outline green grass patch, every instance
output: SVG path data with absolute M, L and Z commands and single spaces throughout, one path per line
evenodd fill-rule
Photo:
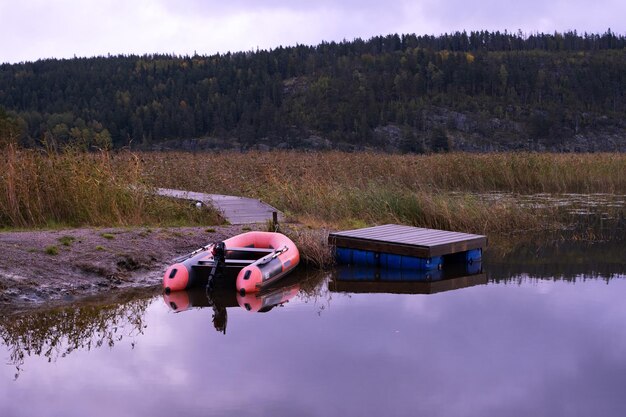
M 47 255 L 55 256 L 59 254 L 59 250 L 57 246 L 53 245 L 49 245 L 51 246 L 47 246 L 44 251 Z
M 115 239 L 115 235 L 111 233 L 102 233 L 101 236 L 102 237 L 106 239 L 111 240 Z
M 76 239 L 74 237 L 70 236 L 63 236 L 57 239 L 63 246 L 70 246 L 74 243 Z

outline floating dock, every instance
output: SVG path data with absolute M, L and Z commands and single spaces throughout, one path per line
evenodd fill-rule
M 487 236 L 391 224 L 379 226 L 337 232 L 329 234 L 329 244 L 336 247 L 336 255 L 339 263 L 353 265 L 395 269 L 432 270 L 442 269 L 445 264 L 473 263 L 482 260 L 482 250 L 487 244 Z

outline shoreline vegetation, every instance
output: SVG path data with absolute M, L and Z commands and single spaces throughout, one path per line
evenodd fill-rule
M 170 226 L 213 224 L 223 223 L 219 213 L 211 208 L 190 211 L 188 203 L 159 197 L 144 191 L 145 169 L 136 153 L 101 151 L 92 153 L 80 152 L 68 147 L 60 153 L 50 149 L 23 149 L 10 144 L 2 149 L 0 160 L 5 170 L 0 176 L 0 228 L 47 228 L 93 226 L 135 226 L 156 224 Z
M 614 204 L 594 205 L 594 194 L 626 196 L 626 155 L 614 153 L 588 154 L 512 153 L 478 154 L 458 153 L 419 155 L 407 155 L 372 153 L 272 151 L 205 153 L 101 151 L 90 154 L 69 149 L 62 152 L 22 149 L 9 145 L 2 152 L 1 162 L 6 169 L 0 176 L 0 228 L 28 228 L 94 226 L 183 225 L 212 225 L 224 223 L 217 212 L 209 208 L 198 211 L 188 203 L 154 196 L 149 191 L 153 186 L 260 198 L 284 212 L 290 221 L 311 229 L 357 228 L 376 224 L 395 223 L 500 236 L 549 231 L 562 232 L 567 230 L 596 228 L 592 220 L 619 221 L 624 217 L 624 197 Z M 575 206 L 563 204 L 562 200 L 536 202 L 515 198 L 520 195 L 565 195 L 573 193 L 588 195 L 585 217 Z
M 273 151 L 240 153 L 142 153 L 141 157 L 150 176 L 146 180 L 154 186 L 247 196 L 261 199 L 284 211 L 291 218 L 312 227 L 359 227 L 379 223 L 396 222 L 418 226 L 491 234 L 506 234 L 537 230 L 566 228 L 577 220 L 560 204 L 550 205 L 517 204 L 515 199 L 484 198 L 495 193 L 508 193 L 515 195 L 580 193 L 587 194 L 602 193 L 620 195 L 626 194 L 626 155 L 610 153 L 598 154 L 552 154 L 526 153 L 401 155 L 370 153 Z M 608 207 L 612 211 L 619 212 L 619 207 Z

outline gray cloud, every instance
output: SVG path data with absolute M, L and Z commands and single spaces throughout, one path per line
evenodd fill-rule
M 462 0 L 448 0 L 444 1 L 430 0 L 422 1 L 424 13 L 442 30 L 465 29 L 469 30 L 494 29 L 514 31 L 521 29 L 526 32 L 543 31 L 547 32 L 571 30 L 586 31 L 604 31 L 609 27 L 622 32 L 626 29 L 623 18 L 626 14 L 626 3 L 621 0 L 603 0 L 592 3 L 585 0 L 557 0 L 553 1 L 537 0 L 520 1 L 516 0 L 483 0 L 479 2 L 469 2 Z
M 626 15 L 626 4 L 620 0 L 600 0 L 591 5 L 581 0 L 551 2 L 534 0 L 523 1 L 487 0 L 469 2 L 458 0 L 401 0 L 385 2 L 370 0 L 331 1 L 278 0 L 258 1 L 250 0 L 214 1 L 186 0 L 86 0 L 79 2 L 68 0 L 23 0 L 19 2 L 0 0 L 0 62 L 13 62 L 51 57 L 87 56 L 126 53 L 170 53 L 187 54 L 195 51 L 206 54 L 301 44 L 315 44 L 325 41 L 371 37 L 378 34 L 401 33 L 436 34 L 461 30 L 502 30 L 531 32 L 576 29 L 580 31 L 604 31 L 609 27 L 618 33 L 624 33 L 626 29 L 622 16 Z
M 215 0 L 179 0 L 181 1 L 160 0 L 161 4 L 173 13 L 218 13 L 229 12 L 227 13 L 246 11 L 250 12 L 257 11 L 277 10 L 277 9 L 294 11 L 295 12 L 308 12 L 314 10 L 326 9 L 336 11 L 340 13 L 347 12 L 357 12 L 364 9 L 369 10 L 385 10 L 402 8 L 406 4 L 411 4 L 412 2 L 404 0 L 389 2 L 382 2 L 378 0 L 347 0 L 339 2 L 332 0 L 267 0 L 263 1 L 253 0 L 231 0 L 227 1 Z

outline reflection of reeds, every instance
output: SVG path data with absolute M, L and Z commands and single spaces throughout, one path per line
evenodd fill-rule
M 331 274 L 329 271 L 321 271 L 318 269 L 305 268 L 301 267 L 294 273 L 293 279 L 297 280 L 300 290 L 297 297 L 303 302 L 315 305 L 318 313 L 320 314 L 329 307 L 332 299 L 332 293 L 326 290 L 327 288 L 326 284 Z M 288 276 L 285 280 L 291 280 Z
M 572 239 L 569 232 L 560 240 L 556 239 L 543 239 L 539 236 L 529 236 L 512 241 L 504 239 L 495 239 L 486 256 L 489 266 L 486 270 L 491 281 L 498 282 L 521 282 L 528 279 L 553 280 L 564 280 L 572 282 L 584 281 L 590 279 L 602 279 L 608 282 L 612 279 L 624 277 L 624 271 L 626 267 L 626 260 L 624 256 L 624 231 L 622 231 L 621 239 L 597 241 L 593 242 Z
M 12 144 L 1 151 L 0 162 L 5 168 L 0 176 L 0 227 L 23 227 L 59 225 L 133 225 L 149 223 L 204 223 L 215 224 L 220 222 L 219 217 L 213 210 L 192 210 L 188 204 L 156 197 L 145 191 L 143 167 L 137 155 L 127 152 L 116 154 L 104 151 L 95 153 L 78 152 L 68 149 L 62 152 L 17 149 Z
M 30 356 L 44 356 L 50 363 L 64 357 L 77 350 L 89 350 L 103 346 L 111 347 L 125 337 L 134 337 L 141 334 L 146 326 L 144 322 L 144 313 L 152 299 L 144 294 L 130 293 L 111 300 L 79 304 L 75 306 L 49 309 L 18 314 L 3 314 L 0 318 L 0 340 L 8 347 L 10 363 L 16 366 L 17 370 L 15 377 L 18 377 L 26 358 Z

